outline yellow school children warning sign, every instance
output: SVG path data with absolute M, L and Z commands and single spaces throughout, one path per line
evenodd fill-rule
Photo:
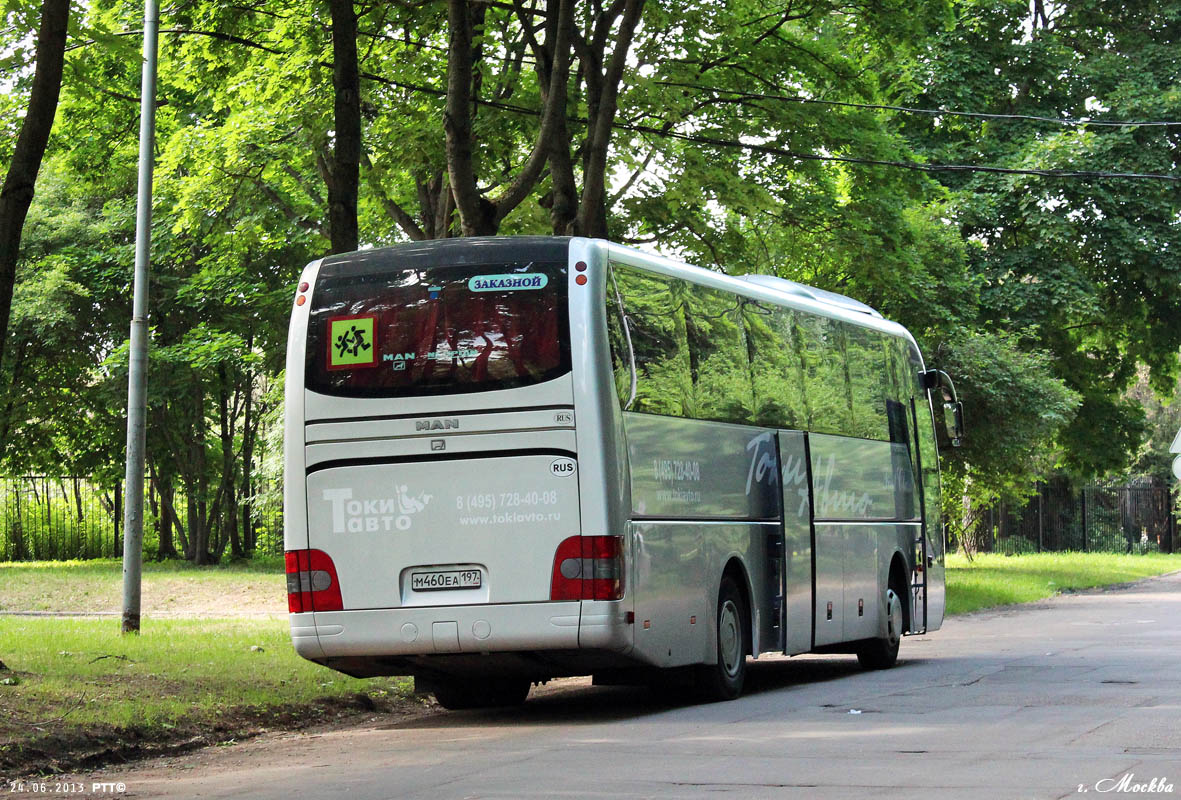
M 377 365 L 377 351 L 375 334 L 376 322 L 376 315 L 360 315 L 330 318 L 327 322 L 328 328 L 328 369 L 352 369 Z

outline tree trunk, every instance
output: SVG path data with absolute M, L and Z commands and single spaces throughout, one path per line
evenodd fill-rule
M 192 476 L 187 486 L 189 539 L 192 552 L 191 558 L 194 564 L 203 565 L 209 562 L 209 540 L 210 528 L 207 522 L 207 462 L 205 440 L 204 392 L 199 379 L 195 374 L 192 378 L 191 396 L 192 407 L 189 468 Z
M 72 486 L 76 509 L 76 513 L 77 521 L 80 526 L 83 523 L 84 519 L 83 507 L 80 488 L 80 478 L 74 477 L 72 480 Z
M 255 528 L 253 524 L 252 464 L 256 423 L 253 413 L 253 373 L 247 373 L 246 379 L 242 450 L 241 458 L 242 468 L 241 472 L 242 478 L 239 495 L 241 502 L 240 512 L 243 549 L 248 557 L 253 554 L 256 542 Z M 251 334 L 246 342 L 248 351 L 252 346 L 253 335 Z
M 448 15 L 450 30 L 447 91 L 444 115 L 448 172 L 463 236 L 494 235 L 504 218 L 528 196 L 542 175 L 559 122 L 566 113 L 574 0 L 552 0 L 547 7 L 547 41 L 538 50 L 552 54 L 552 64 L 540 66 L 538 73 L 543 101 L 538 132 L 531 151 L 505 190 L 494 200 L 490 200 L 479 191 L 475 163 L 472 119 L 481 82 L 476 68 L 484 56 L 479 36 L 486 16 L 486 5 L 465 0 L 448 0 Z
M 17 397 L 21 394 L 20 382 L 30 341 L 22 337 L 13 362 L 12 372 L 6 393 L 7 397 L 2 418 L 0 418 L 0 461 L 5 456 L 14 415 Z M 4 331 L 0 329 L 0 353 L 3 349 Z
M 185 529 L 175 509 L 175 487 L 171 479 L 162 480 L 159 486 L 159 495 L 163 513 L 171 526 L 180 542 L 180 552 L 173 546 L 173 556 L 189 558 L 189 543 L 185 533 Z M 168 539 L 171 543 L 171 534 Z
M 0 195 L 0 362 L 2 357 L 10 314 L 21 236 L 25 219 L 33 198 L 36 179 L 47 145 L 57 108 L 62 77 L 70 7 L 70 0 L 43 0 L 36 50 L 36 64 L 28 107 Z
M 584 167 L 583 190 L 581 204 L 575 226 L 580 235 L 604 238 L 608 235 L 606 213 L 606 176 L 608 155 L 618 103 L 618 94 L 633 35 L 639 23 L 645 0 L 626 0 L 618 30 L 613 34 L 614 48 L 601 84 L 601 91 L 596 106 L 591 112 Z
M 196 497 L 197 489 L 195 476 L 185 480 L 184 484 L 186 499 L 186 519 L 185 524 L 187 531 L 185 550 L 185 559 L 198 564 L 197 547 L 200 540 Z
M 163 558 L 161 553 L 164 537 L 164 527 L 165 523 L 160 512 L 160 506 L 157 499 L 157 492 L 154 480 L 149 478 L 147 495 L 148 505 L 152 515 L 158 546 L 155 560 L 160 562 Z
M 231 557 L 240 559 L 245 555 L 239 535 L 236 496 L 236 470 L 234 464 L 233 429 L 234 419 L 231 418 L 228 386 L 228 374 L 223 364 L 219 369 L 220 384 L 219 411 L 220 437 L 222 456 L 222 512 L 220 516 L 222 528 L 218 551 L 222 552 L 227 536 L 231 547 Z
M 479 193 L 474 161 L 472 114 L 472 87 L 474 67 L 474 29 L 476 25 L 475 14 L 481 23 L 484 12 L 483 5 L 472 9 L 466 0 L 449 0 L 448 5 L 450 35 L 448 67 L 448 85 L 444 117 L 448 171 L 459 214 L 462 234 L 468 236 L 496 234 L 495 209 L 489 201 Z
M 27 556 L 24 538 L 24 533 L 21 503 L 22 493 L 20 484 L 18 480 L 14 484 L 16 488 L 15 497 L 16 515 L 11 527 L 11 537 L 13 549 L 12 561 L 18 561 L 26 560 Z
M 115 484 L 113 492 L 114 497 L 113 506 L 114 532 L 114 550 L 113 557 L 120 557 L 122 552 L 120 540 L 120 535 L 123 518 L 123 484 L 121 480 Z
M 352 0 L 329 0 L 332 20 L 334 106 L 335 114 L 334 148 L 328 184 L 329 226 L 332 253 L 349 252 L 358 249 L 358 205 L 359 171 L 362 148 L 362 127 L 360 101 L 360 83 L 357 47 L 357 18 Z
M 156 514 L 159 543 L 157 555 L 157 560 L 162 561 L 166 558 L 174 558 L 178 556 L 173 537 L 173 528 L 175 516 L 172 497 L 174 491 L 170 481 L 163 481 L 157 473 L 154 466 L 150 464 L 150 478 L 154 491 L 154 496 L 158 498 L 159 506 L 158 512 L 153 504 L 153 510 Z

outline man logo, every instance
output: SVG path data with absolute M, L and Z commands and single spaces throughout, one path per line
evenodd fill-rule
M 416 431 L 428 431 L 458 429 L 459 425 L 458 419 L 452 418 L 448 419 L 416 420 Z

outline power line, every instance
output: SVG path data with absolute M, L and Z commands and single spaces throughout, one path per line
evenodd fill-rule
M 1156 180 L 1170 182 L 1181 182 L 1181 176 L 1151 173 L 1116 172 L 1091 170 L 1070 170 L 1019 168 L 957 164 L 930 164 L 918 162 L 814 154 L 789 150 L 771 145 L 748 143 L 693 134 L 681 133 L 673 130 L 616 121 L 612 126 L 620 130 L 730 149 L 741 149 L 803 161 L 833 162 L 896 168 L 927 173 L 979 173 L 1035 176 L 1068 179 L 1103 179 Z M 391 80 L 369 73 L 363 73 L 362 77 L 409 91 L 445 97 L 445 90 Z M 475 99 L 474 104 L 523 115 L 537 116 L 540 112 L 525 107 L 501 102 Z M 588 119 L 580 117 L 571 117 L 568 121 L 584 125 L 588 124 Z
M 834 162 L 898 168 L 928 173 L 951 172 L 969 172 L 1062 178 L 1159 180 L 1169 182 L 1181 182 L 1181 176 L 1150 173 L 1111 172 L 1107 171 L 1022 168 L 952 164 L 930 164 L 915 162 L 803 153 L 769 145 L 748 143 L 665 130 L 646 126 L 617 123 L 616 127 L 690 142 L 734 149 L 742 149 L 804 161 Z
M 874 110 L 885 110 L 934 116 L 953 116 L 992 120 L 1012 120 L 1046 122 L 1068 126 L 1129 127 L 1181 127 L 1181 121 L 1146 121 L 1140 120 L 1122 121 L 1097 120 L 1078 118 L 1061 118 L 1016 114 L 1001 114 L 921 108 L 893 105 L 860 103 L 824 100 L 796 96 L 756 93 L 671 81 L 658 81 L 664 85 L 732 95 L 747 99 L 767 99 L 788 102 Z

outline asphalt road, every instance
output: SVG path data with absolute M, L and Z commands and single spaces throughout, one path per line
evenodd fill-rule
M 638 690 L 567 684 L 540 693 L 518 710 L 490 712 L 441 712 L 391 725 L 374 725 L 312 735 L 281 735 L 83 778 L 126 783 L 127 797 L 210 798 L 606 798 L 908 798 L 1065 798 L 1080 794 L 1176 796 L 1181 788 L 1181 577 L 1180 573 L 1116 590 L 1062 597 L 1036 605 L 953 618 L 937 634 L 904 640 L 899 666 L 884 672 L 860 672 L 853 657 L 762 659 L 752 665 L 748 693 L 737 701 L 701 706 L 663 707 Z

